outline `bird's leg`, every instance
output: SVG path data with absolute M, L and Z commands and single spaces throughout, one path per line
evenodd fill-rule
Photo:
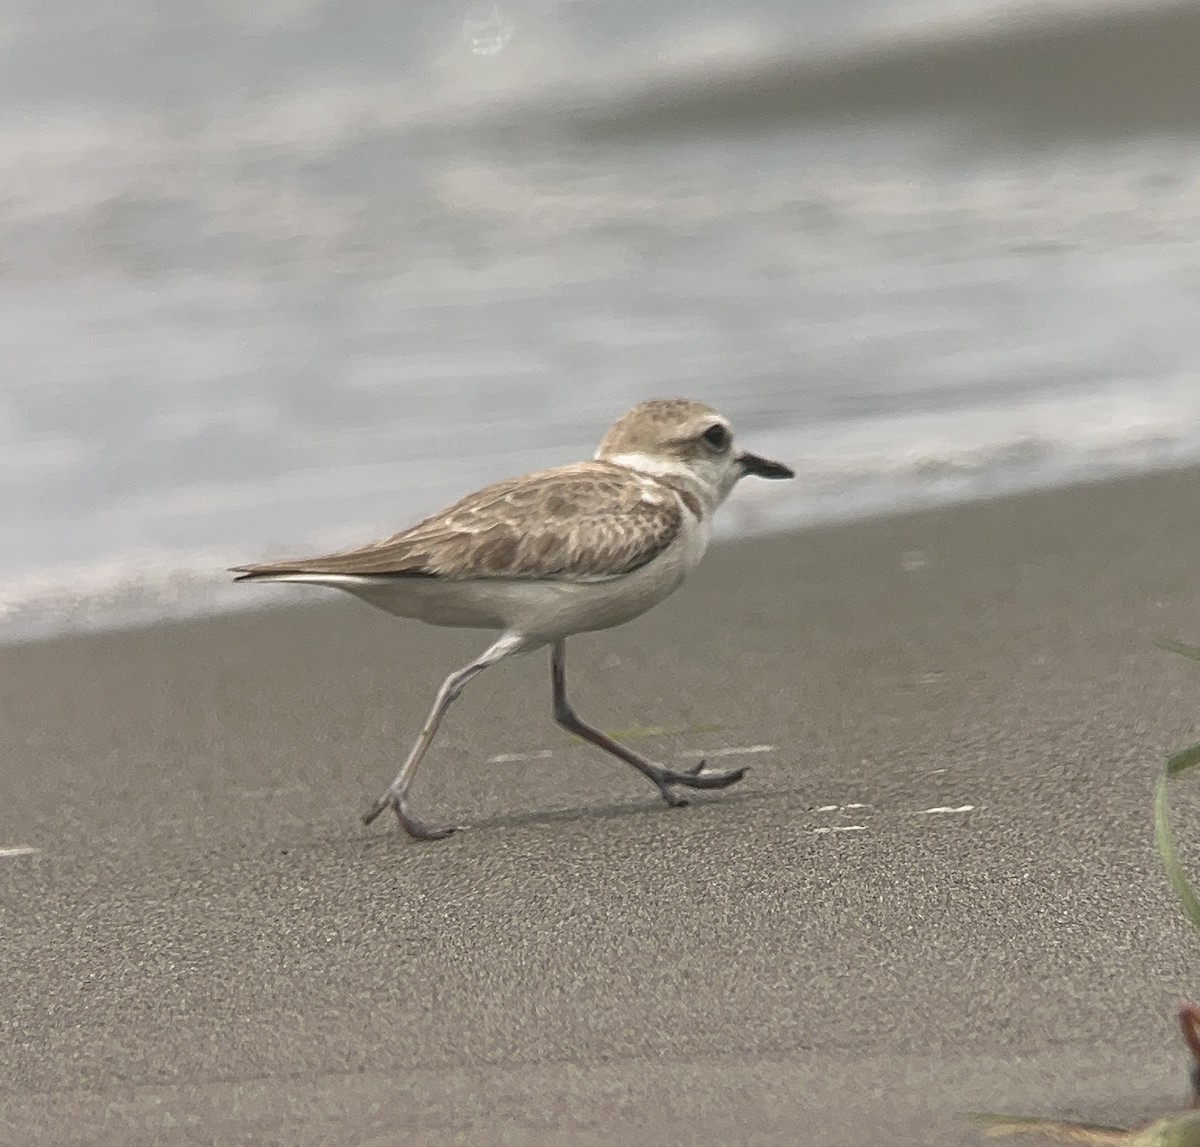
M 418 767 L 435 736 L 445 712 L 472 679 L 485 669 L 519 650 L 525 641 L 517 634 L 505 634 L 473 662 L 448 676 L 439 690 L 432 708 L 416 741 L 396 778 L 385 793 L 362 818 L 364 824 L 370 824 L 386 809 L 391 807 L 404 831 L 416 840 L 440 840 L 452 834 L 460 826 L 430 827 L 414 816 L 409 809 L 407 795 Z
M 680 771 L 671 770 L 650 761 L 586 723 L 575 714 L 567 699 L 565 675 L 565 639 L 555 643 L 552 648 L 553 711 L 556 722 L 566 729 L 631 765 L 655 784 L 665 802 L 672 806 L 686 805 L 688 801 L 671 790 L 676 785 L 697 789 L 713 789 L 727 787 L 742 779 L 747 771 L 746 767 L 727 770 L 704 771 L 704 759 L 692 768 Z

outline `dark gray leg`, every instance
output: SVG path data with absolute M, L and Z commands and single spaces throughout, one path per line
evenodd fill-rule
M 746 767 L 729 770 L 704 772 L 704 759 L 690 770 L 676 771 L 667 769 L 648 760 L 581 720 L 572 709 L 566 696 L 565 665 L 565 639 L 554 643 L 551 652 L 554 718 L 561 726 L 631 765 L 654 783 L 666 804 L 677 807 L 688 804 L 687 800 L 672 792 L 671 785 L 677 785 L 697 789 L 713 789 L 727 787 L 742 779 L 747 771 Z

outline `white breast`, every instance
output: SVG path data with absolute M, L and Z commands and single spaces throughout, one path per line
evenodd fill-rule
M 710 541 L 710 523 L 686 510 L 680 535 L 649 563 L 624 576 L 601 581 L 542 580 L 507 578 L 451 579 L 412 577 L 365 577 L 356 575 L 300 574 L 283 575 L 271 580 L 323 585 L 348 592 L 389 613 L 442 626 L 505 630 L 521 633 L 535 643 L 547 643 L 575 633 L 605 629 L 633 619 L 668 597 L 698 565 Z

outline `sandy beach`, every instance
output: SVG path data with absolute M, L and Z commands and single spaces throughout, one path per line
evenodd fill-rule
M 416 845 L 383 820 L 365 829 L 357 818 L 391 778 L 442 676 L 482 648 L 483 635 L 437 631 L 314 594 L 314 604 L 1 649 L 0 847 L 39 850 L 0 860 L 0 1140 L 17 1144 L 822 1144 L 960 1144 L 978 1139 L 960 1113 L 984 1108 L 1133 1124 L 1186 1102 L 1188 1079 L 1171 1012 L 1180 994 L 1200 992 L 1200 944 L 1172 901 L 1153 846 L 1150 797 L 1164 755 L 1200 737 L 1200 667 L 1154 648 L 1160 635 L 1200 642 L 1200 471 L 1182 471 L 833 526 L 717 547 L 690 585 L 640 622 L 572 642 L 572 697 L 582 714 L 662 760 L 751 764 L 742 785 L 669 810 L 631 770 L 566 737 L 551 721 L 545 652 L 481 676 L 454 709 L 416 788 L 417 811 L 472 826 L 446 843 Z M 1182 838 L 1200 836 L 1200 804 L 1181 787 L 1174 806 Z

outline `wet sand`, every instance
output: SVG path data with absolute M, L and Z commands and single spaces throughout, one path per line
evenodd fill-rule
M 743 784 L 672 811 L 628 768 L 566 738 L 552 723 L 544 652 L 484 674 L 455 707 L 417 785 L 417 811 L 473 826 L 444 844 L 414 845 L 383 820 L 363 829 L 357 817 L 386 785 L 444 673 L 473 656 L 486 639 L 398 622 L 351 602 L 318 604 L 0 649 L 4 792 L 0 849 L 27 844 L 40 852 L 0 859 L 0 1141 L 25 1144 L 277 1143 L 284 1144 L 959 1144 L 975 1140 L 960 1111 L 1013 1110 L 1131 1123 L 1184 1103 L 1188 1086 L 1171 1012 L 1180 994 L 1200 991 L 1200 947 L 1171 900 L 1153 847 L 1149 804 L 1162 756 L 1200 736 L 1200 668 L 1154 648 L 1158 635 L 1200 641 L 1200 472 L 1186 471 L 800 532 L 716 548 L 695 581 L 649 616 L 620 630 L 572 641 L 572 696 L 580 712 L 663 760 L 752 764 Z M 1175 807 L 1182 835 L 1200 832 L 1200 804 L 1181 789 Z

